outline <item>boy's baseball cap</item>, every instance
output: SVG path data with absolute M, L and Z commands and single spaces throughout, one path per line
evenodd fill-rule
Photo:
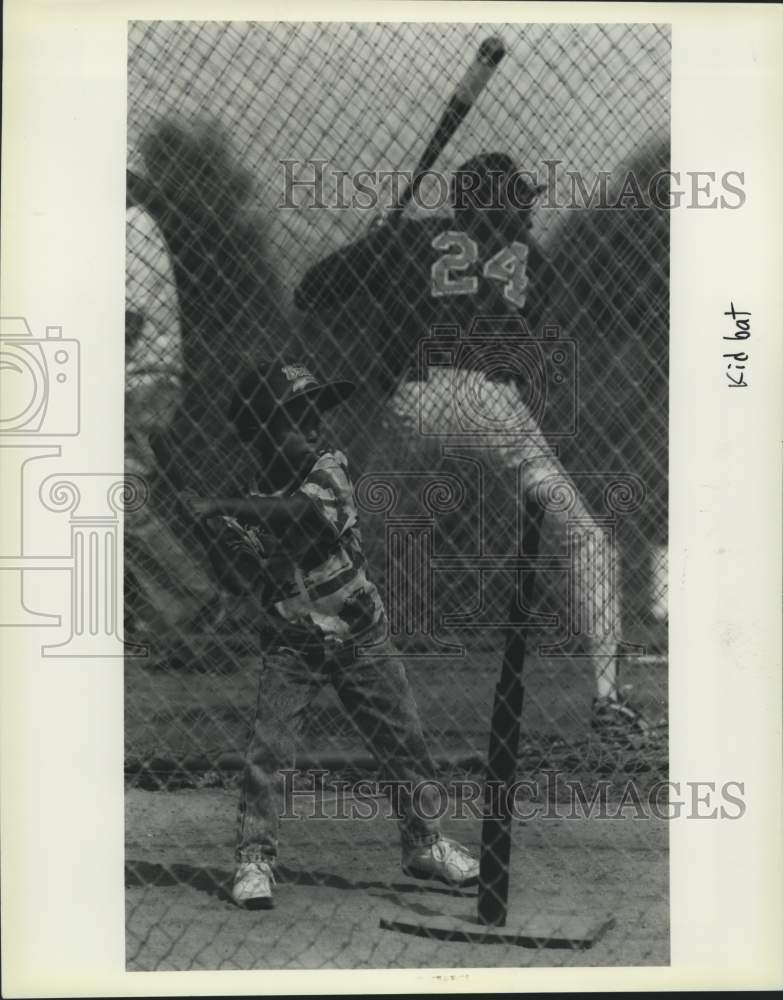
M 310 400 L 319 410 L 327 410 L 341 403 L 355 391 L 355 383 L 342 379 L 327 381 L 320 380 L 308 367 L 300 363 L 276 362 L 259 365 L 244 375 L 237 386 L 229 406 L 228 415 L 230 420 L 239 427 L 246 427 L 249 421 L 262 424 L 268 422 L 276 410 L 301 400 Z

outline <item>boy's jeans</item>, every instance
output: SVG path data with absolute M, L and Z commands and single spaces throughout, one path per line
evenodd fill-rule
M 247 751 L 238 812 L 236 862 L 272 860 L 277 856 L 279 811 L 281 788 L 279 769 L 293 767 L 295 748 L 309 706 L 324 683 L 331 683 L 369 750 L 376 756 L 384 779 L 405 782 L 400 795 L 400 830 L 403 849 L 436 841 L 439 836 L 439 820 L 425 817 L 437 814 L 439 803 L 434 789 L 425 785 L 418 809 L 406 793 L 419 783 L 434 776 L 434 765 L 424 741 L 416 704 L 402 664 L 396 657 L 356 656 L 352 645 L 338 652 L 302 653 L 285 647 L 263 655 L 253 735 Z M 389 653 L 390 642 L 377 647 L 379 653 Z

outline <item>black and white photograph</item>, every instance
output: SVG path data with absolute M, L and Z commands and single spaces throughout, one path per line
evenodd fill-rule
M 781 233 L 780 10 L 759 5 L 446 3 L 342 1 L 319 9 L 265 2 L 9 0 L 4 15 L 0 465 L 4 500 L 0 546 L 0 835 L 3 996 L 276 995 L 780 988 L 781 895 L 780 396 Z
M 132 23 L 128 27 L 125 473 L 147 487 L 147 500 L 125 519 L 125 703 L 127 961 L 129 970 L 527 965 L 662 965 L 668 962 L 667 781 L 667 549 L 669 226 L 670 31 L 666 25 Z

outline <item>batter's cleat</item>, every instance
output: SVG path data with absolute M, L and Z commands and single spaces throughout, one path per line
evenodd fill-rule
M 638 710 L 632 706 L 624 696 L 617 697 L 596 697 L 592 704 L 591 728 L 599 737 L 613 742 L 634 743 L 647 738 L 649 734 L 649 724 Z
M 402 868 L 404 874 L 414 878 L 440 881 L 453 888 L 467 887 L 478 883 L 479 863 L 465 847 L 454 841 L 441 836 L 437 841 L 429 845 L 415 846 L 406 850 L 403 855 Z
M 275 883 L 274 875 L 268 862 L 261 861 L 240 863 L 235 873 L 232 891 L 232 898 L 238 906 L 248 909 L 271 909 L 275 906 L 271 888 Z

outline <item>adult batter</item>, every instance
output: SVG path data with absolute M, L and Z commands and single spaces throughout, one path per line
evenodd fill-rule
M 523 493 L 533 496 L 546 479 L 568 485 L 577 499 L 568 511 L 548 509 L 541 533 L 568 554 L 568 518 L 578 517 L 583 528 L 601 533 L 543 433 L 521 390 L 521 375 L 496 343 L 482 351 L 479 337 L 471 336 L 469 350 L 454 352 L 453 365 L 437 364 L 422 372 L 418 359 L 419 345 L 434 327 L 460 335 L 507 328 L 522 319 L 534 336 L 538 336 L 557 277 L 530 232 L 535 193 L 507 154 L 489 152 L 467 162 L 458 169 L 450 185 L 454 219 L 413 220 L 399 219 L 377 227 L 362 239 L 330 255 L 308 271 L 295 293 L 295 305 L 325 321 L 339 344 L 341 328 L 354 327 L 364 304 L 371 305 L 373 321 L 361 330 L 372 342 L 374 361 L 366 376 L 389 393 L 389 405 L 411 435 L 422 434 L 480 448 L 494 469 L 523 470 Z M 571 621 L 608 621 L 614 626 L 585 629 L 583 644 L 594 666 L 596 690 L 592 708 L 592 727 L 607 733 L 644 732 L 644 720 L 620 695 L 617 678 L 617 642 L 619 611 L 616 585 L 589 559 L 582 559 L 573 571 Z M 479 414 L 478 432 L 471 438 L 470 425 Z

